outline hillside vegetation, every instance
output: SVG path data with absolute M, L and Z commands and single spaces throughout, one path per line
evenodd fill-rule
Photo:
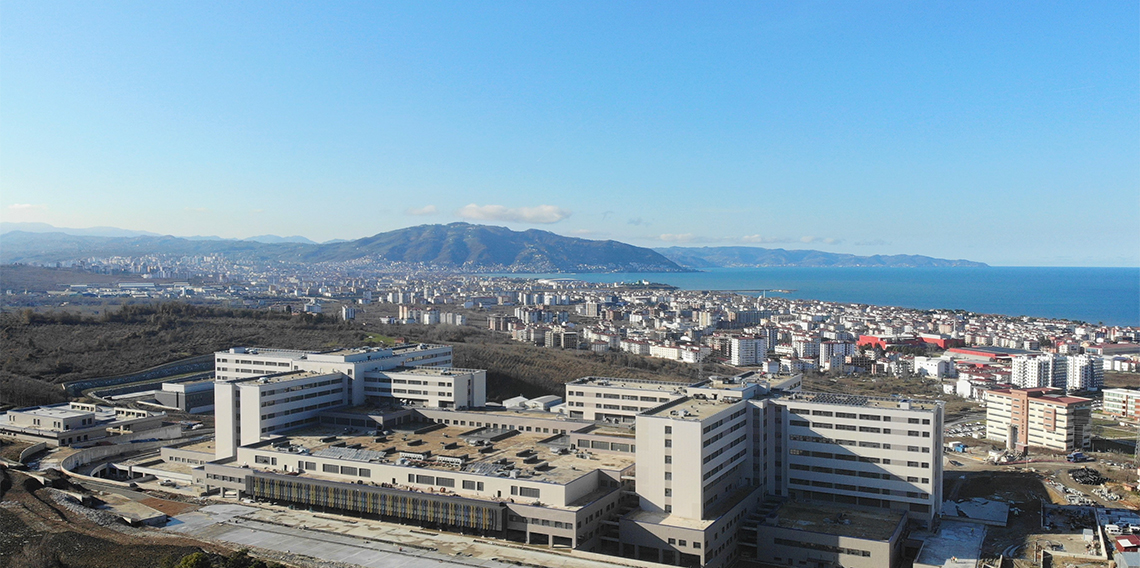
M 305 315 L 292 316 L 261 311 L 195 306 L 179 303 L 130 305 L 89 318 L 65 312 L 44 314 L 27 311 L 0 316 L 0 404 L 25 405 L 64 401 L 60 382 L 122 374 L 189 357 L 238 346 L 267 346 L 295 349 L 315 349 L 372 344 L 386 340 L 422 341 L 452 344 L 455 349 L 455 366 L 488 370 L 488 397 L 493 400 L 515 396 L 561 395 L 563 383 L 586 375 L 688 381 L 698 378 L 699 370 L 695 365 L 621 353 L 600 354 L 542 348 L 513 342 L 505 335 L 467 326 L 384 326 L 347 323 L 321 316 Z M 703 373 L 733 373 L 733 368 L 705 364 Z

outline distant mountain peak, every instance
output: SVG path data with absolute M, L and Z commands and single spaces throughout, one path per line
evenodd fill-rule
M 277 242 L 212 238 L 189 239 L 168 236 L 104 237 L 13 231 L 5 235 L 0 261 L 33 263 L 66 261 L 95 257 L 170 254 L 186 255 L 215 254 L 250 260 L 282 260 L 305 263 L 338 262 L 367 259 L 416 264 L 456 270 L 497 270 L 515 272 L 678 272 L 687 270 L 653 250 L 615 241 L 597 241 L 559 235 L 543 230 L 514 231 L 509 228 L 465 223 L 452 223 L 447 225 L 421 225 L 387 232 L 351 241 L 317 244 L 294 241 L 303 237 L 272 237 Z
M 815 250 L 801 250 L 769 249 L 760 247 L 738 246 L 706 247 L 670 247 L 653 249 L 682 266 L 694 269 L 746 267 L 986 267 L 985 263 L 966 260 L 948 260 L 919 255 L 881 255 L 861 256 L 842 253 L 832 253 Z

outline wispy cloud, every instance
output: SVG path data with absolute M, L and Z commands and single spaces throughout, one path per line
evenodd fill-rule
M 697 244 L 722 243 L 725 241 L 723 237 L 711 237 L 699 235 L 695 235 L 691 233 L 682 233 L 676 234 L 670 233 L 666 233 L 657 236 L 659 241 L 664 241 L 668 243 Z
M 571 234 L 581 237 L 601 237 L 606 235 L 609 233 L 600 232 L 592 230 L 586 229 L 578 229 L 571 231 Z
M 462 218 L 489 221 L 509 221 L 544 224 L 556 223 L 570 216 L 572 212 L 553 205 L 541 205 L 534 207 L 509 208 L 501 205 L 484 205 L 470 204 L 459 209 L 457 215 Z
M 887 241 L 880 239 L 871 239 L 873 240 L 857 241 L 852 243 L 857 246 L 881 246 L 890 245 L 891 243 Z
M 417 208 L 409 208 L 404 211 L 408 214 L 415 216 L 426 216 L 435 215 L 439 212 L 435 205 L 428 205 L 423 207 Z
M 638 226 L 645 224 L 649 224 L 643 220 L 643 219 L 639 217 L 637 218 L 632 218 L 627 220 L 627 224 L 631 225 Z
M 8 205 L 7 209 L 14 211 L 46 210 L 48 206 L 40 204 L 15 203 Z
M 740 242 L 750 244 L 763 244 L 786 243 L 794 242 L 794 240 L 786 237 L 777 237 L 765 236 L 758 234 L 748 235 L 739 238 Z
M 834 244 L 840 244 L 844 241 L 842 239 L 818 237 L 814 236 L 805 236 L 800 238 L 800 242 L 809 244 L 813 243 Z

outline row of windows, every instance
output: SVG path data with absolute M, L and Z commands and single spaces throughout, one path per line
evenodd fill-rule
M 789 408 L 789 412 L 805 415 L 832 417 L 875 421 L 892 422 L 892 416 L 865 414 L 858 414 L 839 411 L 835 412 L 824 410 L 794 409 Z M 922 419 L 918 418 L 907 418 L 907 423 L 912 424 L 921 424 L 928 425 L 932 422 L 927 418 Z
M 732 426 L 729 430 L 715 434 L 702 442 L 702 447 L 706 447 L 728 435 L 746 426 L 747 423 L 742 421 Z
M 888 428 L 883 428 L 867 426 L 859 426 L 843 424 L 835 424 L 819 422 L 810 422 L 803 420 L 789 420 L 790 426 L 808 427 L 816 429 L 833 429 L 849 431 L 856 431 L 867 433 L 872 433 L 889 435 L 892 434 L 892 430 Z M 930 437 L 930 431 L 907 431 L 907 436 L 914 437 Z
M 919 498 L 924 499 L 929 498 L 929 494 L 922 492 L 911 492 L 893 491 L 889 489 L 854 485 L 815 480 L 808 480 L 797 478 L 790 478 L 789 482 L 792 484 L 864 493 L 900 496 L 905 496 L 909 498 Z M 929 479 L 923 478 L 922 483 L 928 483 Z
M 273 401 L 262 401 L 261 406 L 266 407 L 273 406 L 279 404 L 285 404 L 306 399 L 336 394 L 343 392 L 343 389 L 330 389 L 281 399 Z
M 832 553 L 865 557 L 871 557 L 870 551 L 822 544 L 817 543 L 803 542 L 789 539 L 775 538 L 774 541 L 776 545 L 822 551 Z
M 805 450 L 797 448 L 791 448 L 788 453 L 792 456 L 802 456 L 853 462 L 876 463 L 881 463 L 887 465 L 892 465 L 892 459 L 865 456 L 858 456 L 847 454 L 825 452 Z M 919 462 L 913 461 L 907 461 L 908 466 L 913 467 L 917 467 Z M 929 462 L 920 462 L 927 465 Z M 901 460 L 899 463 L 894 465 L 901 465 Z
M 485 427 L 491 428 L 514 429 L 520 431 L 542 433 L 567 434 L 567 430 L 546 428 L 527 426 L 516 426 L 504 423 L 487 423 L 474 421 L 451 419 L 436 419 L 437 423 L 441 422 L 446 424 L 458 426 Z
M 713 452 L 703 459 L 703 463 L 707 464 L 710 461 L 714 459 L 730 449 L 744 442 L 747 436 L 743 435 L 733 441 L 728 445 Z M 665 441 L 670 443 L 670 440 Z
M 821 466 L 809 466 L 805 464 L 791 463 L 788 467 L 793 470 L 808 471 L 819 473 L 875 479 L 912 482 L 913 483 L 920 482 L 918 477 L 908 476 L 900 476 L 887 473 L 882 473 L 852 470 L 840 468 L 833 468 Z M 924 462 L 921 463 L 917 462 L 907 462 L 908 467 L 917 467 L 928 468 L 929 464 Z
M 208 479 L 234 483 L 242 482 L 243 478 L 236 477 L 223 475 L 211 474 L 207 473 L 205 477 Z
M 292 386 L 287 388 L 277 389 L 271 389 L 265 390 L 260 393 L 262 397 L 269 397 L 281 392 L 291 392 L 333 385 L 341 385 L 344 381 L 341 379 L 333 379 L 318 382 Z
M 789 434 L 789 440 L 857 447 L 861 447 L 892 450 L 892 444 L 875 442 L 838 439 L 833 439 L 824 437 Z M 925 446 L 906 446 L 906 451 L 916 453 L 930 453 L 930 448 Z M 900 446 L 897 450 L 901 451 L 903 448 Z M 888 459 L 882 463 L 890 463 Z M 794 455 L 797 450 L 791 450 Z
M 727 461 L 711 469 L 703 474 L 702 480 L 706 480 L 734 462 L 742 458 L 747 454 L 747 450 L 745 449 L 734 455 Z

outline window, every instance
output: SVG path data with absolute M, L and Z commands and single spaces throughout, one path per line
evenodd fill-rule
M 687 546 L 687 541 L 685 540 L 679 540 L 678 542 L 678 546 L 684 547 Z
M 664 475 L 665 477 L 663 478 L 667 481 L 672 480 L 672 473 L 670 472 L 665 472 Z
M 672 457 L 671 455 L 668 455 L 664 456 L 664 463 L 669 464 L 673 463 L 672 462 Z
M 666 439 L 664 442 L 665 447 L 670 448 L 672 447 L 672 443 L 671 439 Z
M 672 432 L 672 427 L 670 426 L 665 426 L 664 434 L 671 434 Z
M 702 545 L 700 542 L 693 542 L 693 548 L 696 549 L 701 549 Z
M 540 490 L 536 488 L 524 487 L 518 487 L 518 494 L 523 497 L 536 498 L 536 499 L 540 497 Z

